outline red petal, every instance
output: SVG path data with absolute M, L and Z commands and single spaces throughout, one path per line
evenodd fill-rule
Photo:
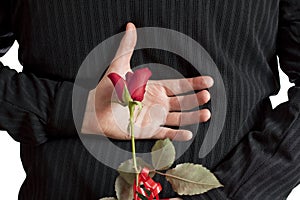
M 126 82 L 129 83 L 134 75 L 134 73 L 132 72 L 127 72 L 125 76 L 126 76 L 125 79 L 126 77 Z
M 150 70 L 147 68 L 142 68 L 137 70 L 132 74 L 134 75 L 128 75 L 129 79 L 130 80 L 126 81 L 128 86 L 128 89 L 133 100 L 138 101 L 142 101 L 144 97 L 146 85 L 148 81 L 152 74 Z
M 119 99 L 122 102 L 124 102 L 123 97 L 123 93 L 126 82 L 125 81 L 119 74 L 115 73 L 112 73 L 108 74 L 108 77 L 112 82 L 114 86 Z

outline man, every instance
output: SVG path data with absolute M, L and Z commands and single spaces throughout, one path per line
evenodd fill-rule
M 24 67 L 24 72 L 19 74 L 2 65 L 0 70 L 1 90 L 0 127 L 21 143 L 21 156 L 27 176 L 19 195 L 19 199 L 95 199 L 100 197 L 113 195 L 113 185 L 117 172 L 97 161 L 87 152 L 77 136 L 74 121 L 71 109 L 73 83 L 79 67 L 85 57 L 97 44 L 120 31 L 130 20 L 138 27 L 160 27 L 175 30 L 191 37 L 201 44 L 213 58 L 224 80 L 228 102 L 228 107 L 225 124 L 220 139 L 212 151 L 201 160 L 198 155 L 208 123 L 202 123 L 191 147 L 176 163 L 188 162 L 201 163 L 215 173 L 225 187 L 213 190 L 206 194 L 193 197 L 180 197 L 184 199 L 284 199 L 299 182 L 300 153 L 299 144 L 299 110 L 300 106 L 299 77 L 300 46 L 299 41 L 300 18 L 299 13 L 300 4 L 298 0 L 254 1 L 155 1 L 77 1 L 67 2 L 58 0 L 54 1 L 1 1 L 0 24 L 0 36 L 1 55 L 6 52 L 16 38 L 20 45 L 19 58 Z M 175 55 L 157 50 L 145 50 L 133 53 L 132 65 L 136 66 L 142 63 L 157 62 L 171 66 L 187 77 L 199 76 L 186 61 Z M 277 92 L 279 87 L 276 57 L 278 54 L 281 66 L 295 86 L 289 90 L 289 101 L 272 111 L 268 97 Z M 161 197 L 179 197 L 170 188 L 169 183 L 160 181 L 164 189 Z M 152 142 L 145 140 L 136 145 L 138 149 L 151 146 Z M 116 140 L 116 144 L 128 149 L 128 143 Z M 90 89 L 83 93 L 88 97 Z M 87 123 L 83 120 L 83 128 Z M 198 120 L 204 122 L 207 118 Z

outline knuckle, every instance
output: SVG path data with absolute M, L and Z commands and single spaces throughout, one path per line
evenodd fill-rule
M 179 103 L 180 105 L 178 97 L 175 96 L 175 97 L 170 98 L 169 101 L 169 107 L 174 109 L 178 109 L 180 107 Z
M 165 130 L 161 129 L 159 130 L 158 130 L 154 136 L 153 140 L 154 139 L 165 139 L 167 134 Z
M 173 120 L 174 124 L 180 124 L 181 122 L 181 115 L 176 113 L 176 115 L 174 112 L 173 116 Z

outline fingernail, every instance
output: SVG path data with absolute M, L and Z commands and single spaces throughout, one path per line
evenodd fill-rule
M 213 77 L 207 77 L 205 80 L 206 83 L 208 87 L 209 87 L 213 86 L 214 82 L 215 81 L 211 78 Z
M 187 141 L 191 140 L 193 136 L 192 132 L 188 131 L 182 131 L 176 135 L 173 139 L 173 140 L 178 141 Z
M 189 131 L 186 136 L 186 141 L 191 140 L 193 136 L 192 132 Z
M 127 22 L 126 29 L 127 30 L 134 30 L 134 26 L 133 23 L 129 22 L 128 24 Z

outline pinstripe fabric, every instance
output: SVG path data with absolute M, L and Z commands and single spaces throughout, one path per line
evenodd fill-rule
M 109 37 L 122 31 L 128 21 L 135 23 L 137 27 L 160 27 L 172 29 L 188 35 L 201 44 L 210 54 L 219 68 L 225 84 L 228 100 L 228 109 L 223 132 L 215 148 L 203 160 L 197 157 L 209 123 L 201 124 L 194 142 L 187 152 L 176 161 L 176 163 L 188 162 L 201 163 L 212 170 L 225 186 L 195 197 L 183 197 L 183 199 L 206 199 L 269 200 L 284 199 L 300 181 L 300 139 L 299 134 L 300 88 L 300 0 L 145 0 L 141 1 L 133 0 L 70 0 L 2 0 L 0 4 L 0 55 L 4 55 L 15 39 L 20 43 L 19 58 L 24 67 L 23 73 L 17 73 L 0 63 L 0 128 L 7 131 L 15 139 L 21 143 L 21 157 L 27 177 L 20 190 L 19 199 L 34 200 L 49 199 L 93 199 L 114 194 L 113 187 L 117 172 L 102 164 L 92 157 L 79 140 L 73 121 L 80 121 L 82 116 L 74 120 L 71 113 L 73 83 L 80 65 L 89 52 L 99 43 Z M 136 51 L 132 59 L 132 66 L 151 62 L 155 62 L 171 66 L 187 77 L 192 77 L 197 75 L 192 66 L 180 57 L 164 51 L 147 49 Z M 281 66 L 295 86 L 289 90 L 289 101 L 272 110 L 268 97 L 279 91 L 279 81 L 276 55 L 279 55 Z M 164 189 L 160 197 L 176 197 L 170 186 L 164 179 L 158 177 Z M 144 151 L 151 148 L 153 141 L 137 141 L 137 150 Z M 112 141 L 119 146 L 130 151 L 130 143 L 121 141 Z M 82 88 L 82 95 L 87 95 L 88 88 Z M 113 152 L 108 149 L 107 156 L 113 157 Z

